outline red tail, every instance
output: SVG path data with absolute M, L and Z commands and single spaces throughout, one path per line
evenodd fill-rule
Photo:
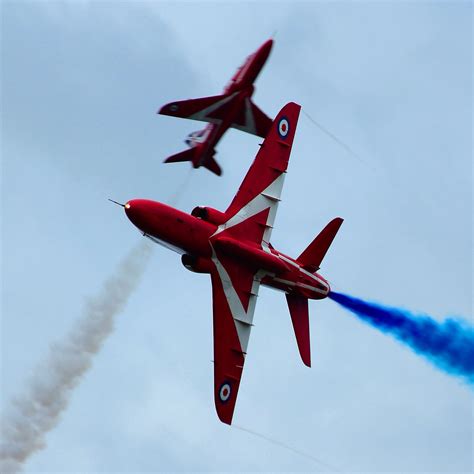
M 338 217 L 329 222 L 326 226 L 316 237 L 303 253 L 298 257 L 297 261 L 308 271 L 313 273 L 318 270 L 322 261 L 334 239 L 343 221 L 343 218 Z

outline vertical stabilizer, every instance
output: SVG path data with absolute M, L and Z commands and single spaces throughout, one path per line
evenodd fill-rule
M 297 260 L 308 272 L 314 272 L 318 270 L 322 261 L 326 254 L 343 222 L 343 218 L 337 217 L 327 224 L 325 228 L 321 231 L 306 249 L 298 258 Z

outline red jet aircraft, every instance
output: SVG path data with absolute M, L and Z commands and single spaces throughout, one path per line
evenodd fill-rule
M 284 181 L 301 106 L 290 102 L 280 111 L 230 206 L 224 213 L 208 207 L 196 207 L 190 215 L 161 203 L 142 199 L 129 200 L 124 206 L 127 217 L 147 237 L 182 254 L 182 264 L 191 271 L 210 274 L 213 294 L 214 360 L 214 389 L 216 409 L 221 422 L 231 424 L 246 354 L 259 287 L 262 284 L 285 292 L 301 358 L 310 367 L 310 343 L 308 299 L 324 299 L 330 291 L 329 283 L 316 272 L 342 223 L 341 217 L 332 220 L 296 260 L 276 250 L 269 242 Z
M 225 88 L 222 95 L 169 103 L 161 108 L 158 113 L 161 114 L 207 122 L 210 123 L 202 130 L 191 133 L 185 141 L 191 148 L 167 158 L 164 163 L 191 161 L 194 168 L 205 167 L 217 175 L 222 175 L 221 168 L 214 159 L 215 146 L 229 128 L 235 128 L 264 138 L 273 121 L 259 109 L 251 100 L 254 89 L 253 84 L 264 65 L 270 53 L 274 41 L 270 39 L 266 42 L 254 53 L 248 57 L 244 63 L 236 72 L 229 83 Z

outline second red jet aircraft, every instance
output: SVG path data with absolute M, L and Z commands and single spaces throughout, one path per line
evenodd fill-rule
M 280 111 L 230 206 L 223 212 L 207 207 L 196 207 L 190 215 L 161 203 L 142 199 L 129 200 L 124 206 L 126 214 L 131 221 L 145 236 L 182 254 L 182 263 L 191 271 L 210 274 L 213 294 L 214 360 L 214 394 L 217 413 L 221 421 L 231 424 L 246 355 L 259 288 L 262 284 L 285 292 L 300 354 L 304 363 L 310 367 L 310 343 L 308 299 L 324 299 L 330 291 L 329 283 L 317 272 L 324 257 L 342 223 L 341 217 L 332 220 L 296 260 L 275 249 L 269 242 L 284 182 L 301 106 L 290 102 Z
M 219 176 L 223 173 L 214 158 L 216 144 L 230 127 L 265 138 L 273 120 L 266 115 L 252 102 L 251 98 L 254 91 L 254 83 L 269 55 L 274 41 L 270 39 L 263 44 L 257 51 L 249 56 L 244 63 L 236 72 L 229 83 L 225 88 L 222 95 L 172 102 L 162 107 L 157 113 L 206 122 L 210 123 L 202 130 L 191 133 L 185 141 L 191 148 L 167 158 L 164 163 L 191 161 L 194 168 L 203 166 Z

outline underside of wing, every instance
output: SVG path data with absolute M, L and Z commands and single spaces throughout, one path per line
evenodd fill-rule
M 159 114 L 218 124 L 230 120 L 229 127 L 237 129 L 264 138 L 270 129 L 273 121 L 253 103 L 248 97 L 242 100 L 238 97 L 236 97 L 238 93 L 233 93 L 194 99 L 172 102 L 163 106 L 158 112 Z
M 289 103 L 282 109 L 273 122 L 271 127 L 236 195 L 226 212 L 229 215 L 233 215 L 246 206 L 254 199 L 261 194 L 272 200 L 279 201 L 282 188 L 282 178 L 287 170 L 300 110 L 300 106 L 294 103 Z
M 223 114 L 224 114 L 235 94 L 236 93 L 187 100 L 172 102 L 165 105 L 158 111 L 159 114 L 207 122 L 214 123 L 219 123 Z
M 272 120 L 247 97 L 243 103 L 244 105 L 241 109 L 238 115 L 234 120 L 231 126 L 236 129 L 258 136 L 265 138 L 272 125 Z
M 221 422 L 231 424 L 243 369 L 260 281 L 259 274 L 241 265 L 231 258 L 214 251 L 213 260 L 215 267 L 211 274 L 213 297 L 214 356 L 214 389 L 216 410 Z

